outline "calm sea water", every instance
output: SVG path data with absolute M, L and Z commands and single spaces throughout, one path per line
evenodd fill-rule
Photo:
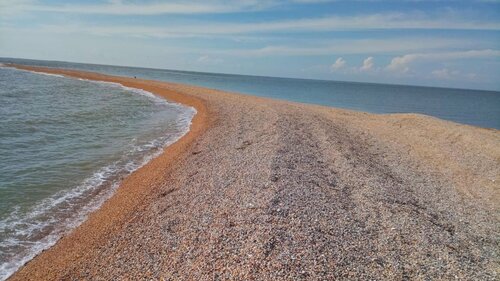
M 0 59 L 0 61 L 54 67 L 66 68 L 99 72 L 114 75 L 133 77 L 190 84 L 229 91 L 306 103 L 310 103 L 377 113 L 419 113 L 457 122 L 483 127 L 500 129 L 500 92 L 458 89 L 409 86 L 345 82 L 251 76 L 218 74 L 129 67 L 124 67 L 45 61 L 10 59 Z
M 188 131 L 194 109 L 168 102 L 145 91 L 123 87 L 117 84 L 93 82 L 0 67 L 0 279 L 4 279 L 36 254 L 54 243 L 63 234 L 83 221 L 86 215 L 110 196 L 121 179 L 144 164 L 160 152 L 165 145 L 176 140 Z

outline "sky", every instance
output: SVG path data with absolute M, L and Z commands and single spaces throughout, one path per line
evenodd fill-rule
M 37 0 L 0 0 L 0 57 L 9 57 L 107 64 L 209 72 L 334 80 L 495 90 L 500 91 L 500 0 L 471 0 L 467 1 L 411 0 L 384 1 L 370 0 L 252 0 L 230 1 L 224 0 L 142 1 L 111 0 L 107 1 Z

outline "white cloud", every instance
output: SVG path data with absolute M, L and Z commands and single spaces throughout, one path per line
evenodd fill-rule
M 433 70 L 431 73 L 433 77 L 439 80 L 461 80 L 465 79 L 470 80 L 474 80 L 478 77 L 476 73 L 467 73 L 465 74 L 457 70 L 451 70 L 447 68 L 445 68 L 441 69 Z
M 460 59 L 483 58 L 496 57 L 500 57 L 500 50 L 495 50 L 487 49 L 485 50 L 480 50 L 458 51 L 454 52 L 432 53 L 421 53 L 409 54 L 402 56 L 396 57 L 392 59 L 390 64 L 387 66 L 387 70 L 403 73 L 407 73 L 410 69 L 410 64 L 416 61 L 440 61 Z
M 407 55 L 399 57 L 396 57 L 392 59 L 390 64 L 387 67 L 388 70 L 396 72 L 407 73 L 409 70 L 409 63 L 415 60 L 418 56 L 419 55 L 410 54 L 412 55 Z
M 332 71 L 336 71 L 341 69 L 346 66 L 346 61 L 341 57 L 339 57 L 335 62 L 335 63 L 331 65 L 331 69 Z
M 455 76 L 459 74 L 459 72 L 455 70 L 453 71 L 450 70 L 446 68 L 442 68 L 444 69 L 435 70 L 430 73 L 436 78 L 441 79 L 447 79 L 445 80 L 451 79 L 452 76 Z
M 374 63 L 374 58 L 370 56 L 371 57 L 366 58 L 363 62 L 363 64 L 360 69 L 362 71 L 368 71 L 373 69 Z

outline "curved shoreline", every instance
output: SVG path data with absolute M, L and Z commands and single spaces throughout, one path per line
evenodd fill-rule
M 70 247 L 75 252 L 81 251 L 94 241 L 98 241 L 102 236 L 107 234 L 111 231 L 117 231 L 120 224 L 124 217 L 135 209 L 140 207 L 140 203 L 156 185 L 163 180 L 161 173 L 170 166 L 180 157 L 199 135 L 203 134 L 209 125 L 208 111 L 205 104 L 199 99 L 180 94 L 170 90 L 150 85 L 150 81 L 121 77 L 115 77 L 93 73 L 87 73 L 80 71 L 76 71 L 9 64 L 5 66 L 41 73 L 60 75 L 76 78 L 117 83 L 127 87 L 145 90 L 168 100 L 192 107 L 197 111 L 192 120 L 189 131 L 177 141 L 166 147 L 162 153 L 128 176 L 121 182 L 113 195 L 101 205 L 99 209 L 91 213 L 82 224 L 57 241 L 56 244 L 40 253 L 10 276 L 8 280 L 23 279 L 22 275 L 28 274 L 32 278 L 37 278 L 37 271 L 28 271 L 24 270 L 29 263 L 32 268 L 44 268 L 44 276 L 51 276 L 48 270 L 63 265 L 56 262 L 59 260 L 65 260 L 63 256 L 69 253 L 65 250 Z M 43 260 L 39 257 L 43 254 Z
M 12 280 L 98 279 L 105 280 L 128 279 L 191 280 L 220 279 L 232 280 L 365 279 L 495 279 L 500 261 L 497 255 L 500 227 L 500 131 L 484 129 L 414 114 L 380 115 L 241 95 L 193 86 L 103 75 L 79 71 L 21 66 L 27 69 L 114 82 L 162 95 L 170 100 L 194 106 L 198 111 L 189 134 L 167 148 L 163 154 L 125 179 L 116 193 L 81 226 L 27 264 L 12 276 Z

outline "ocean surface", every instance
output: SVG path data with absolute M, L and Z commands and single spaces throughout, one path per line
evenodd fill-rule
M 220 74 L 128 67 L 48 61 L 0 58 L 0 62 L 10 62 L 24 64 L 92 71 L 114 75 L 181 83 L 189 84 L 258 96 L 357 110 L 375 113 L 420 113 L 460 123 L 483 127 L 500 129 L 500 92 L 475 90 L 410 86 L 316 80 Z
M 124 87 L 118 84 L 66 78 L 56 75 L 44 75 L 0 66 L 0 280 L 5 279 L 19 267 L 39 252 L 55 243 L 59 237 L 81 223 L 89 212 L 94 210 L 113 193 L 120 180 L 161 152 L 164 146 L 175 141 L 187 132 L 195 109 L 168 102 L 145 91 Z

